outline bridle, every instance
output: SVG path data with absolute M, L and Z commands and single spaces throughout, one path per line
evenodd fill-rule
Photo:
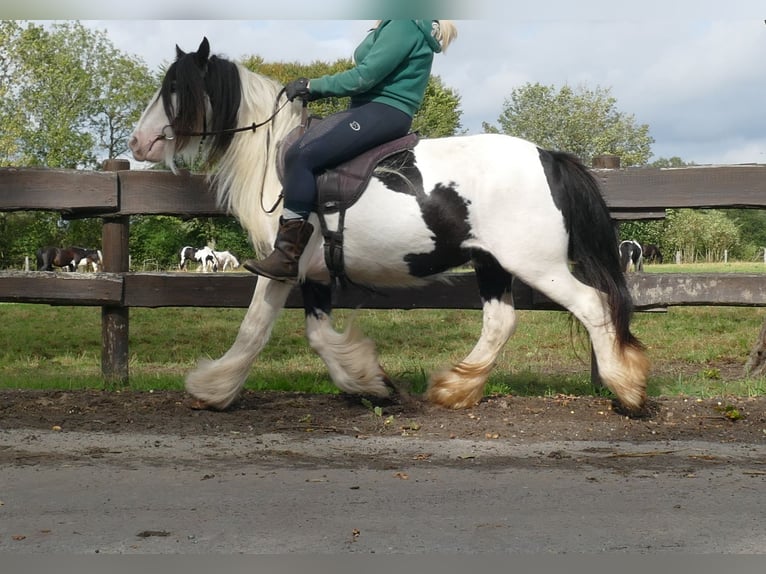
M 174 141 L 178 136 L 187 137 L 199 137 L 204 138 L 208 136 L 215 136 L 219 135 L 240 133 L 249 131 L 255 133 L 257 129 L 266 125 L 273 121 L 277 114 L 291 101 L 287 99 L 280 105 L 278 105 L 280 99 L 285 92 L 284 86 L 277 94 L 273 113 L 268 118 L 261 122 L 254 122 L 248 126 L 210 131 L 184 132 L 179 133 L 175 132 L 170 124 L 165 125 L 162 129 L 160 134 L 150 143 L 149 148 L 150 150 L 157 141 Z M 300 126 L 303 131 L 306 129 L 308 117 L 307 100 L 302 99 L 301 119 Z M 261 208 L 267 213 L 273 213 L 283 198 L 283 190 L 279 195 L 273 206 L 269 209 L 265 208 L 262 203 L 263 198 L 261 195 Z M 270 137 L 271 132 L 268 132 Z
M 169 123 L 163 127 L 160 134 L 150 143 L 149 150 L 158 141 L 172 141 L 179 137 L 203 137 L 238 133 L 250 131 L 254 132 L 259 128 L 264 126 L 271 122 L 276 116 L 290 101 L 286 100 L 281 105 L 277 105 L 286 88 L 282 88 L 276 98 L 274 111 L 268 118 L 261 122 L 254 122 L 248 126 L 233 128 L 226 128 L 218 130 L 206 131 L 176 132 Z M 303 112 L 304 116 L 306 112 L 306 103 L 304 100 Z M 302 124 L 305 123 L 302 117 Z

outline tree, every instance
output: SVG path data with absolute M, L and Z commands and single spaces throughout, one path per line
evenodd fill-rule
M 670 248 L 681 253 L 682 261 L 689 262 L 694 262 L 700 259 L 707 261 L 719 261 L 723 259 L 724 251 L 730 251 L 738 246 L 740 239 L 739 227 L 720 210 L 702 210 L 681 209 L 677 210 L 669 210 L 667 217 L 667 226 L 665 232 L 665 240 Z
M 116 50 L 103 32 L 90 30 L 78 22 L 55 23 L 48 28 L 31 23 L 25 25 L 12 21 L 1 21 L 0 26 L 0 53 L 4 60 L 0 72 L 5 88 L 1 88 L 0 112 L 5 132 L 0 138 L 0 164 L 69 168 L 95 168 L 104 157 L 115 157 L 126 150 L 127 137 L 156 85 L 156 80 L 141 61 Z
M 499 128 L 484 123 L 485 132 L 499 132 L 524 138 L 546 148 L 570 152 L 579 157 L 588 166 L 595 155 L 610 154 L 619 156 L 623 167 L 645 165 L 651 155 L 651 145 L 654 141 L 646 124 L 637 124 L 634 116 L 619 111 L 609 89 L 598 87 L 592 90 L 584 87 L 574 89 L 567 85 L 558 90 L 553 86 L 529 83 L 514 90 L 504 103 L 504 108 L 498 119 Z
M 47 27 L 31 23 L 3 20 L 0 26 L 0 165 L 61 168 L 98 168 L 101 159 L 117 156 L 126 150 L 128 136 L 158 82 L 141 61 L 116 50 L 103 32 L 90 31 L 78 22 L 57 23 Z M 72 244 L 93 247 L 100 245 L 100 221 L 89 219 L 66 222 L 53 213 L 1 213 L 2 242 L 0 249 L 0 266 L 17 266 L 40 246 Z
M 412 130 L 418 132 L 424 137 L 444 137 L 457 134 L 461 128 L 460 118 L 462 114 L 460 107 L 460 96 L 452 89 L 444 85 L 440 77 L 431 75 L 425 94 L 423 104 L 413 119 Z M 284 84 L 300 77 L 315 78 L 324 75 L 338 73 L 351 68 L 353 64 L 350 59 L 340 59 L 330 63 L 316 61 L 308 65 L 295 62 L 281 62 L 267 63 L 259 56 L 250 56 L 242 60 L 243 64 L 252 71 L 274 79 Z M 348 108 L 349 98 L 338 98 L 330 97 L 309 103 L 311 113 L 323 117 Z

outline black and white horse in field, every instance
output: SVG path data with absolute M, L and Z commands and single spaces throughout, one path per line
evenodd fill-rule
M 214 252 L 210 247 L 196 248 L 189 246 L 184 246 L 180 251 L 179 269 L 184 271 L 187 270 L 189 263 L 196 260 L 198 263 L 197 272 L 217 272 L 219 268 L 219 262 Z
M 641 244 L 634 240 L 625 240 L 620 242 L 618 249 L 619 249 L 619 252 L 621 267 L 626 274 L 632 270 L 636 271 L 643 271 L 643 250 Z
M 86 271 L 90 269 L 94 272 L 98 272 L 103 266 L 103 258 L 101 250 L 95 249 L 86 249 L 84 255 L 77 264 L 77 269 L 80 271 Z
M 482 398 L 485 384 L 499 354 L 517 326 L 511 287 L 514 275 L 572 312 L 588 330 L 601 378 L 628 411 L 641 411 L 645 405 L 648 362 L 642 345 L 630 331 L 632 303 L 615 247 L 617 237 L 595 178 L 575 157 L 506 135 L 486 134 L 420 140 L 400 167 L 376 171 L 359 200 L 344 214 L 344 273 L 353 284 L 415 288 L 440 279 L 442 273 L 472 260 L 483 305 L 483 326 L 478 341 L 462 362 L 431 375 L 426 399 L 449 408 L 469 408 Z M 211 173 L 220 204 L 237 217 L 260 256 L 272 250 L 281 209 L 269 213 L 281 190 L 277 167 L 277 145 L 301 122 L 301 102 L 287 103 L 279 82 L 246 69 L 243 65 L 212 55 L 206 38 L 194 53 L 186 53 L 176 46 L 176 61 L 169 66 L 158 93 L 152 98 L 128 142 L 136 161 L 165 162 L 174 169 L 174 156 L 194 156 L 201 144 L 213 169 Z M 335 384 L 345 392 L 379 396 L 390 395 L 393 384 L 380 365 L 374 343 L 354 328 L 336 332 L 331 321 L 332 280 L 323 254 L 323 240 L 316 214 L 312 214 L 314 233 L 300 261 L 299 281 L 304 299 L 307 341 L 324 361 Z M 186 378 L 186 389 L 203 406 L 223 410 L 237 398 L 294 284 L 258 277 L 253 297 L 233 345 L 220 359 L 200 362 Z M 329 214 L 328 225 L 337 225 L 340 216 Z

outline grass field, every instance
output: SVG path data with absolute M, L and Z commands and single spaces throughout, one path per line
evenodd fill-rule
M 678 308 L 662 313 L 637 313 L 632 326 L 647 347 L 653 366 L 649 389 L 650 395 L 743 396 L 766 394 L 766 380 L 744 378 L 743 365 L 766 317 L 766 309 L 724 307 Z M 0 388 L 64 389 L 102 388 L 100 372 L 101 334 L 100 308 L 0 303 Z M 138 309 L 130 310 L 130 380 L 132 389 L 182 389 L 184 376 L 200 357 L 219 357 L 231 346 L 245 310 L 180 308 Z M 481 311 L 429 310 L 356 311 L 337 310 L 334 315 L 340 329 L 353 317 L 367 335 L 377 342 L 382 364 L 388 373 L 409 383 L 416 393 L 425 389 L 428 372 L 464 358 L 476 341 L 481 327 Z M 584 333 L 564 312 L 521 311 L 518 330 L 504 350 L 486 392 L 536 396 L 550 394 L 593 394 L 589 379 L 589 346 Z M 321 361 L 309 348 L 304 337 L 303 311 L 286 309 L 276 325 L 271 340 L 255 364 L 247 388 L 319 392 L 336 392 Z

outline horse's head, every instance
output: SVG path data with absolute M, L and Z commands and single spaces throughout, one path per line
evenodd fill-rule
M 129 141 L 129 146 L 136 161 L 164 162 L 174 169 L 173 157 L 177 154 L 188 154 L 193 157 L 197 150 L 201 135 L 205 132 L 215 132 L 235 126 L 241 95 L 241 87 L 236 65 L 223 59 L 210 55 L 210 44 L 204 37 L 196 52 L 186 53 L 176 45 L 176 59 L 167 70 L 160 87 L 143 113 Z M 206 141 L 208 160 L 212 163 L 223 154 L 231 140 L 231 134 L 219 134 L 211 133 Z

